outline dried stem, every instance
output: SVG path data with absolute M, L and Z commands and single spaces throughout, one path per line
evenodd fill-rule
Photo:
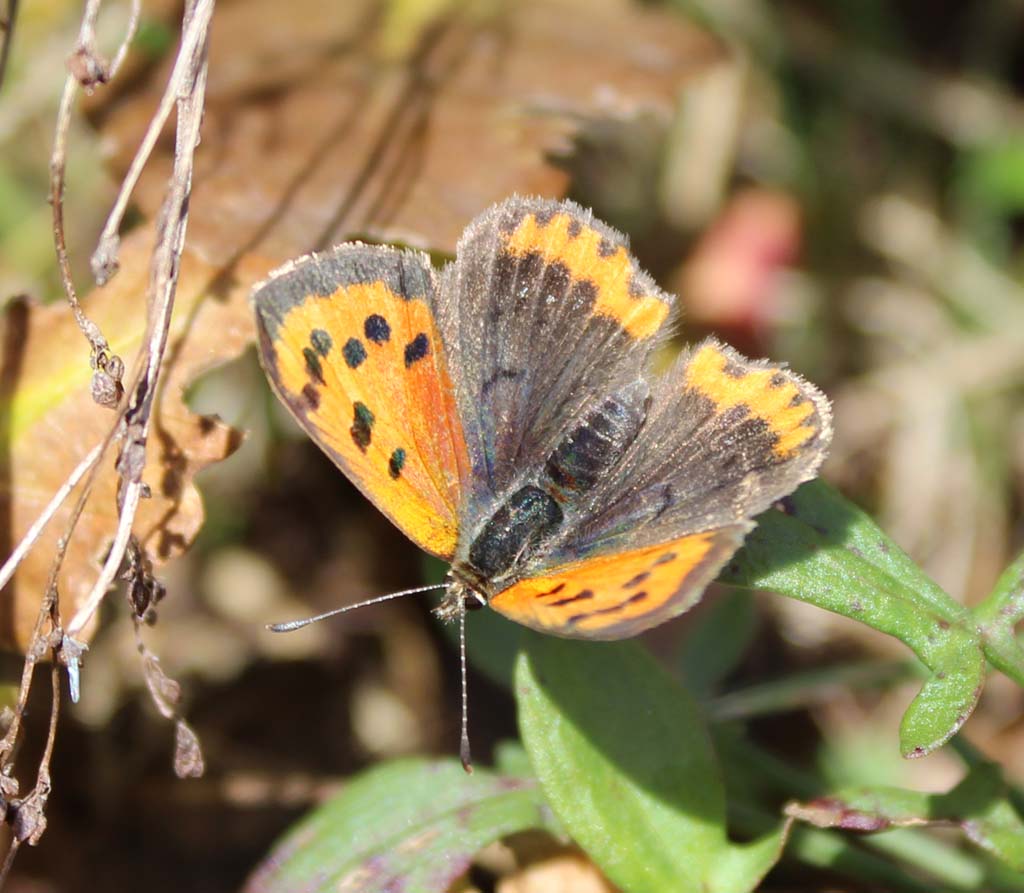
M 88 596 L 80 606 L 66 629 L 67 635 L 74 639 L 79 639 L 84 629 L 92 618 L 113 582 L 121 565 L 131 534 L 131 529 L 141 496 L 142 483 L 133 481 L 127 485 L 123 501 L 119 507 L 119 522 L 113 543 L 101 572 Z
M 3 12 L 0 16 L 0 88 L 3 84 L 11 48 L 18 9 L 18 0 L 5 0 Z
M 102 0 L 88 0 L 75 49 L 68 60 L 68 73 L 59 105 L 53 151 L 50 162 L 50 201 L 52 206 L 54 241 L 63 288 L 79 328 L 90 344 L 95 365 L 101 369 L 105 366 L 108 344 L 98 327 L 87 317 L 82 308 L 72 279 L 65 238 L 63 205 L 66 172 L 67 142 L 72 110 L 80 88 L 90 90 L 109 81 L 115 67 L 103 61 L 96 47 L 95 26 Z M 132 12 L 125 38 L 115 57 L 115 65 L 120 65 L 137 26 L 138 16 L 137 4 L 133 4 Z
M 208 33 L 215 0 L 189 0 L 184 14 L 182 45 L 158 115 L 157 134 L 173 101 L 178 103 L 177 134 L 172 180 L 157 224 L 157 241 L 151 261 L 146 333 L 129 393 L 105 439 L 73 471 L 0 572 L 5 582 L 71 491 L 85 479 L 56 552 L 24 664 L 21 684 L 12 722 L 0 742 L 0 794 L 10 804 L 15 836 L 0 872 L 1 883 L 22 840 L 34 843 L 45 829 L 45 806 L 51 789 L 49 767 L 55 741 L 60 707 L 59 657 L 67 660 L 74 695 L 78 658 L 85 646 L 75 640 L 89 623 L 119 570 L 132 539 L 131 529 L 145 488 L 142 479 L 150 423 L 167 343 L 186 228 L 194 158 L 205 97 Z M 69 121 L 79 85 L 88 90 L 107 81 L 121 63 L 139 19 L 139 0 L 134 0 L 128 32 L 112 64 L 106 65 L 95 50 L 95 24 L 101 0 L 88 0 L 60 105 L 51 164 L 51 194 L 55 247 L 65 292 L 79 327 L 92 347 L 94 366 L 119 381 L 120 360 L 110 356 L 107 341 L 82 310 L 70 273 L 64 232 L 63 201 Z M 90 594 L 64 633 L 59 612 L 58 576 L 71 538 L 87 502 L 103 456 L 116 438 L 122 441 L 116 468 L 121 478 L 118 497 L 119 520 L 113 546 Z M 36 663 L 50 653 L 52 696 L 49 733 L 33 790 L 18 802 L 12 759 L 21 728 Z M 178 747 L 192 756 L 192 769 L 202 771 L 197 745 L 187 748 Z M 112 213 L 115 234 L 123 208 Z M 126 200 L 135 181 L 121 193 Z M 179 739 L 187 728 L 179 720 Z M 147 158 L 151 145 L 138 157 Z
M 0 872 L 0 890 L 5 884 L 14 860 L 20 846 L 20 842 L 16 838 L 12 838 L 10 846 L 5 856 Z
M 141 14 L 141 0 L 132 0 L 132 4 L 129 18 L 122 41 L 107 69 L 106 80 L 110 81 L 115 77 L 124 61 L 137 31 L 139 19 Z
M 168 338 L 181 254 L 188 218 L 188 200 L 191 190 L 194 153 L 197 146 L 205 94 L 207 37 L 214 4 L 213 0 L 196 0 L 186 7 L 183 41 L 164 98 L 170 97 L 178 102 L 178 126 L 171 186 L 160 212 L 157 240 L 150 271 L 150 307 L 141 372 L 136 374 L 130 403 L 124 415 L 127 437 L 118 466 L 126 482 L 119 507 L 119 521 L 114 543 L 101 574 L 86 601 L 78 611 L 68 627 L 69 634 L 76 637 L 90 620 L 113 581 L 124 557 L 142 491 L 141 475 L 145 462 L 146 445 L 159 374 Z
M 64 230 L 63 201 L 65 186 L 67 139 L 72 109 L 79 85 L 76 77 L 71 73 L 66 80 L 59 107 L 53 150 L 50 163 L 50 201 L 52 206 L 54 242 L 63 288 L 79 328 L 90 344 L 94 358 L 104 356 L 108 351 L 108 345 L 100 330 L 85 314 L 81 306 L 71 275 Z

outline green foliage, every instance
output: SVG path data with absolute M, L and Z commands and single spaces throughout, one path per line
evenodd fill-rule
M 441 893 L 483 844 L 516 830 L 535 828 L 570 836 L 623 891 L 695 889 L 737 892 L 754 890 L 785 850 L 800 860 L 897 890 L 962 889 L 1014 890 L 1024 866 L 1024 829 L 1017 796 L 994 766 L 975 760 L 965 779 L 946 795 L 882 787 L 821 791 L 820 783 L 746 742 L 737 725 L 709 725 L 705 715 L 723 718 L 785 703 L 793 689 L 815 683 L 790 679 L 787 689 L 709 701 L 710 713 L 636 643 L 583 643 L 535 634 L 495 618 L 470 622 L 483 633 L 476 647 L 488 676 L 514 687 L 525 754 L 514 744 L 502 748 L 496 761 L 505 775 L 481 771 L 467 778 L 455 762 L 404 761 L 369 772 L 295 828 L 250 883 L 249 891 L 326 890 L 357 877 L 363 890 L 383 890 L 400 877 L 408 889 Z M 860 621 L 899 639 L 917 655 L 927 678 L 900 725 L 900 748 L 905 756 L 922 756 L 949 741 L 970 714 L 982 690 L 986 658 L 1017 681 L 1024 679 L 1024 665 L 1013 628 L 1024 609 L 1024 555 L 1008 568 L 990 598 L 970 613 L 948 597 L 867 516 L 822 482 L 804 485 L 780 510 L 767 511 L 721 579 L 737 586 L 769 589 Z M 707 614 L 698 628 L 702 653 L 721 652 L 717 668 L 698 678 L 696 690 L 709 696 L 736 660 L 733 631 L 720 612 L 729 605 L 743 618 L 746 600 L 736 592 Z M 956 826 L 976 849 L 974 858 L 938 849 L 920 828 Z M 787 807 L 788 821 L 770 803 L 780 796 L 810 798 Z M 850 683 L 863 671 L 854 667 L 831 674 Z M 514 681 L 508 678 L 508 659 L 518 641 Z M 850 830 L 874 835 L 859 845 L 846 836 Z M 735 844 L 729 830 L 742 832 L 752 843 Z M 877 679 L 901 674 L 891 665 Z
M 485 845 L 517 831 L 533 828 L 552 829 L 548 810 L 534 780 L 479 771 L 468 778 L 457 761 L 404 760 L 368 772 L 348 785 L 344 791 L 304 819 L 277 845 L 271 857 L 246 885 L 246 893 L 312 893 L 351 889 L 366 893 L 385 893 L 400 885 L 402 890 L 443 891 L 467 869 L 474 854 Z
M 969 612 L 949 597 L 932 581 L 864 514 L 819 481 L 803 486 L 787 503 L 787 512 L 771 511 L 763 515 L 744 548 L 722 576 L 726 582 L 779 592 L 859 621 L 898 638 L 914 650 L 931 675 L 906 712 L 900 731 L 901 750 L 908 758 L 926 755 L 947 741 L 971 714 L 981 692 L 985 665 L 983 643 Z
M 626 890 L 696 889 L 736 893 L 754 889 L 780 854 L 785 832 L 781 825 L 751 845 L 734 845 L 727 837 L 724 789 L 711 741 L 695 702 L 636 643 L 573 643 L 532 635 L 517 667 L 516 686 L 522 736 L 545 794 L 572 837 L 582 845 L 613 882 Z

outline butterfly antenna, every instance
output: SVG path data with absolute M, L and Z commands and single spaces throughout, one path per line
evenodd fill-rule
M 459 614 L 460 665 L 461 675 L 461 724 L 460 757 L 462 765 L 467 774 L 472 774 L 473 770 L 470 747 L 468 728 L 468 697 L 466 647 L 466 611 L 464 607 Z
M 410 595 L 446 587 L 447 583 L 441 583 L 412 588 L 375 597 L 353 604 L 338 608 L 307 618 L 268 625 L 267 629 L 276 632 L 287 632 L 297 630 L 322 620 L 361 608 Z

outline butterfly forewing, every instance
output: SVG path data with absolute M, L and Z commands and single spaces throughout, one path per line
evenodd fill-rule
M 416 253 L 352 243 L 302 259 L 277 271 L 254 291 L 261 360 L 274 388 L 303 428 L 377 507 L 423 549 L 450 559 L 458 539 L 462 481 L 468 473 L 468 459 L 432 303 L 435 299 L 434 280 L 428 257 Z

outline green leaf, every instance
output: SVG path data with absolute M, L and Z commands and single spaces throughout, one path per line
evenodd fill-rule
M 543 636 L 524 636 L 527 645 L 516 666 L 516 689 L 522 739 L 551 807 L 569 832 L 613 882 L 627 891 L 678 890 L 727 891 L 731 893 L 752 890 L 779 857 L 786 831 L 782 826 L 749 845 L 734 845 L 726 835 L 723 785 L 711 743 L 694 701 L 635 643 L 575 643 Z
M 420 893 L 441 893 L 468 868 L 473 855 L 486 845 L 506 835 L 526 829 L 547 827 L 550 813 L 534 780 L 478 770 L 470 777 L 456 760 L 430 761 L 417 759 L 398 761 L 367 772 L 353 780 L 343 791 L 299 822 L 277 845 L 247 883 L 245 893 L 312 893 L 353 889 L 365 893 L 382 893 L 399 888 Z
M 993 865 L 981 865 L 975 854 L 965 853 L 921 829 L 897 829 L 884 834 L 862 836 L 798 825 L 793 827 L 785 850 L 790 860 L 825 869 L 875 890 L 898 893 L 929 893 L 958 890 L 1001 892 L 1007 888 Z M 730 824 L 747 837 L 762 833 L 779 821 L 773 805 L 781 798 L 813 798 L 822 790 L 818 777 L 790 764 L 748 740 L 739 725 L 715 725 L 714 738 L 726 777 Z M 1019 891 L 1019 885 L 1010 884 L 1009 889 Z
M 985 145 L 965 157 L 958 176 L 958 191 L 973 204 L 980 205 L 990 211 L 997 213 L 1012 214 L 1024 207 L 1024 148 L 1018 138 L 1002 143 Z
M 1004 571 L 990 596 L 975 608 L 973 613 L 985 643 L 985 654 L 994 666 L 1020 685 L 1024 686 L 1024 652 L 1016 636 L 1015 627 L 1024 620 L 1024 552 Z
M 852 689 L 888 685 L 912 676 L 908 662 L 882 662 L 876 660 L 844 664 L 836 664 L 805 671 L 792 672 L 778 679 L 769 680 L 734 690 L 713 699 L 708 706 L 709 712 L 716 722 L 774 714 L 801 708 L 813 703 L 831 700 L 839 688 L 845 691 Z
M 1024 823 L 1006 798 L 1005 786 L 998 767 L 984 763 L 974 768 L 954 790 L 944 795 L 927 794 L 895 788 L 856 789 L 803 804 L 790 804 L 786 810 L 788 815 L 822 828 L 835 828 L 865 832 L 876 832 L 898 827 L 933 825 L 958 825 L 970 841 L 1000 860 L 1013 870 L 1024 873 Z
M 752 593 L 736 590 L 725 590 L 716 597 L 705 601 L 691 619 L 682 647 L 680 664 L 683 679 L 690 690 L 700 698 L 712 692 L 737 667 L 757 633 L 758 617 Z
M 973 616 L 935 584 L 866 515 L 825 484 L 817 480 L 801 487 L 786 501 L 787 512 L 772 510 L 759 516 L 758 525 L 719 579 L 734 585 L 771 590 L 854 619 L 897 638 L 909 646 L 932 673 L 903 716 L 900 732 L 901 753 L 908 758 L 926 755 L 947 741 L 960 727 L 974 709 L 983 686 L 985 663 L 981 640 Z

